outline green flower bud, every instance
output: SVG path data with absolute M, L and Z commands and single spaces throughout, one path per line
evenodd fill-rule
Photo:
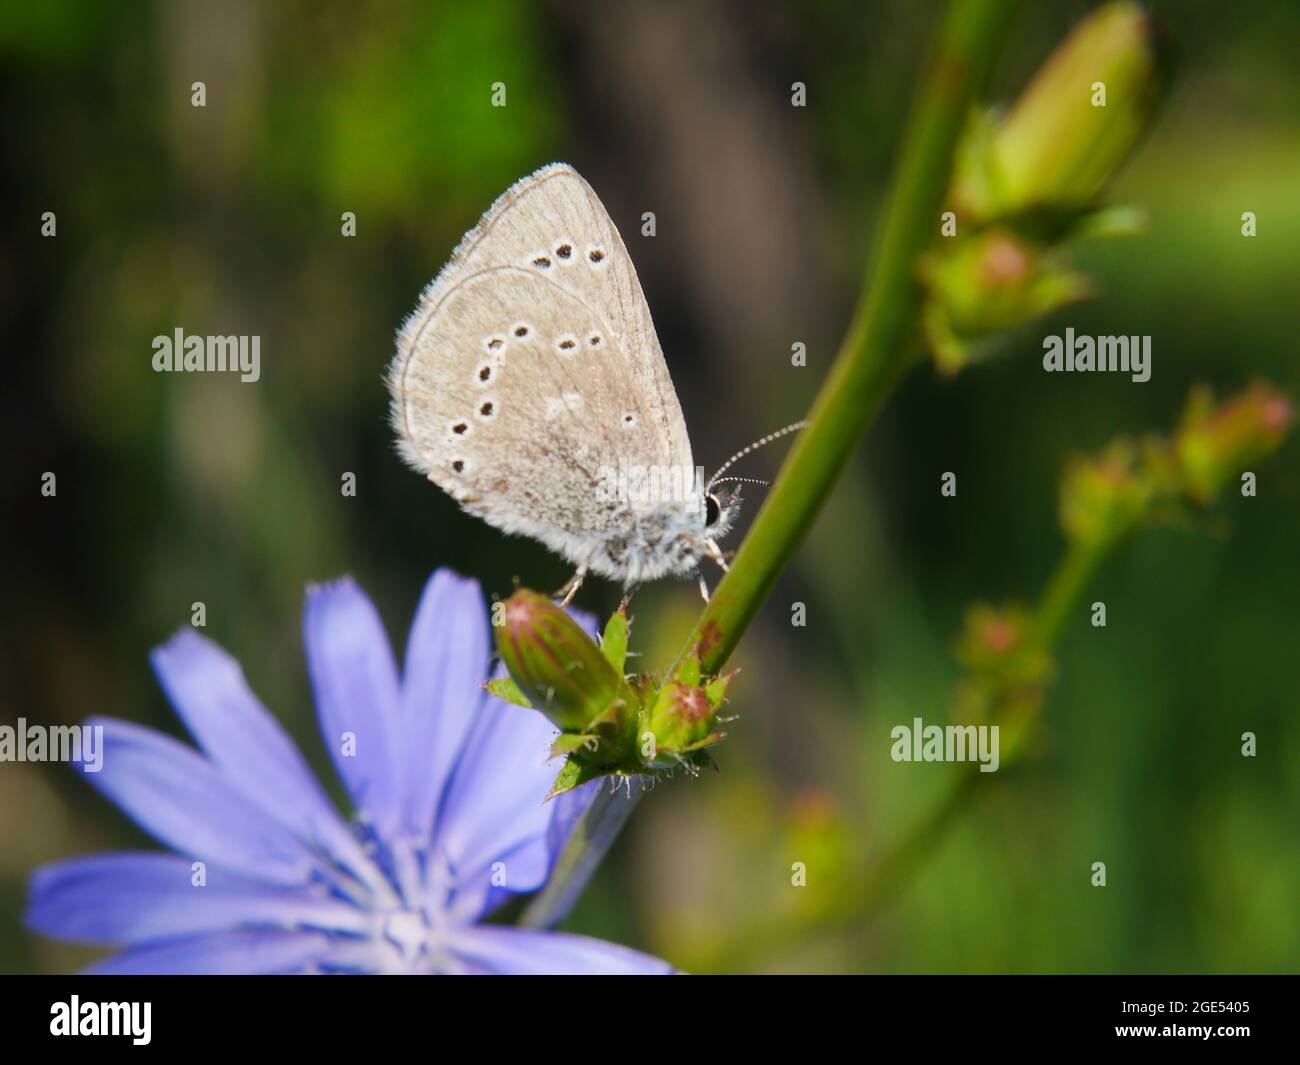
M 503 624 L 496 629 L 497 647 L 511 678 L 530 703 L 565 732 L 583 732 L 618 701 L 632 698 L 623 678 L 616 672 L 599 647 L 563 609 L 536 592 L 520 588 L 505 602 Z
M 1158 450 L 1154 445 L 1144 451 L 1131 440 L 1121 438 L 1112 442 L 1100 456 L 1075 457 L 1070 462 L 1063 477 L 1060 510 L 1063 529 L 1070 538 L 1084 543 L 1099 544 L 1107 543 L 1127 531 L 1135 520 L 1143 514 L 1155 494 L 1168 486 L 1159 472 L 1163 466 Z
M 1016 732 L 1016 723 L 1030 720 L 1037 711 L 1054 670 L 1052 658 L 1033 633 L 1031 614 L 1022 606 L 994 607 L 979 603 L 968 610 L 963 630 L 954 651 L 966 670 L 955 689 L 954 721 L 983 722 L 994 720 Z
M 1208 389 L 1198 389 L 1192 395 L 1175 439 L 1178 471 L 1187 492 L 1198 502 L 1207 502 L 1229 481 L 1248 471 L 1248 466 L 1278 448 L 1294 421 L 1293 408 L 1285 395 L 1268 384 L 1256 383 L 1235 400 L 1216 406 Z
M 991 138 L 988 180 L 1001 211 L 1019 211 L 1035 207 L 1082 208 L 1091 205 L 1147 127 L 1167 78 L 1164 45 L 1151 18 L 1136 3 L 1122 2 L 1102 6 L 1079 25 L 1044 64 Z
M 968 608 L 965 619 L 965 625 L 956 645 L 957 658 L 970 670 L 984 672 L 999 670 L 1025 647 L 1028 641 L 1030 616 L 1022 606 L 997 608 L 981 603 Z
M 655 738 L 655 747 L 660 753 L 680 751 L 703 739 L 710 734 L 716 714 L 703 689 L 673 681 L 660 692 L 649 718 L 648 728 Z
M 1085 277 L 1059 264 L 1040 247 L 1023 240 L 1007 229 L 996 226 L 950 248 L 943 245 L 921 263 L 921 273 L 930 291 L 924 321 L 928 341 L 941 369 L 954 373 L 973 358 L 977 341 L 988 334 L 1008 329 L 1087 296 L 1092 288 Z
M 673 768 L 682 763 L 683 758 L 719 742 L 725 735 L 717 729 L 717 711 L 725 700 L 726 691 L 735 672 L 701 683 L 697 658 L 689 654 L 674 676 L 658 692 L 642 725 L 640 758 L 647 768 Z

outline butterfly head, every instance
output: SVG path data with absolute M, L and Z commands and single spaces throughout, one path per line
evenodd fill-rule
M 716 540 L 725 537 L 732 527 L 740 512 L 741 498 L 740 484 L 734 482 L 727 486 L 713 485 L 706 489 L 704 495 L 704 530 L 707 537 Z
M 734 454 L 717 470 L 703 487 L 703 507 L 704 521 L 703 534 L 691 545 L 694 558 L 711 558 L 726 570 L 726 559 L 717 542 L 729 532 L 739 514 L 741 501 L 741 483 L 768 485 L 767 481 L 731 475 L 723 476 L 735 463 L 753 451 L 804 427 L 807 422 L 800 421 L 760 438 Z

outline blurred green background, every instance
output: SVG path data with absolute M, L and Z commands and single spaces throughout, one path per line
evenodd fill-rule
M 121 3 L 4 3 L 0 31 L 7 159 L 0 320 L 9 367 L 3 391 L 5 564 L 0 719 L 68 723 L 102 712 L 178 732 L 146 657 L 205 601 L 209 635 L 241 659 L 253 687 L 333 782 L 315 727 L 298 632 L 305 584 L 352 572 L 376 600 L 399 647 L 425 577 L 440 564 L 477 577 L 489 594 L 561 584 L 563 561 L 483 527 L 395 458 L 382 379 L 395 329 L 463 232 L 510 182 L 554 158 L 573 162 L 598 191 L 630 244 L 688 421 L 697 460 L 710 469 L 748 440 L 800 416 L 829 363 L 851 305 L 937 5 L 908 2 L 745 3 Z M 889 728 L 918 716 L 944 721 L 957 672 L 949 650 L 970 601 L 1035 597 L 1060 553 L 1056 487 L 1065 458 L 1123 433 L 1171 427 L 1193 382 L 1231 393 L 1259 375 L 1299 396 L 1300 8 L 1289 0 L 1232 9 L 1201 0 L 1153 5 L 1177 38 L 1179 74 L 1155 130 L 1122 173 L 1112 198 L 1148 209 L 1147 236 L 1077 249 L 1100 295 L 1016 335 L 1004 358 L 943 381 L 925 364 L 897 392 L 742 647 L 721 774 L 667 783 L 646 798 L 567 926 L 645 948 L 695 971 L 1293 971 L 1300 967 L 1300 684 L 1300 441 L 1260 465 L 1258 498 L 1227 497 L 1213 513 L 1142 534 L 1102 572 L 1091 597 L 1107 601 L 1108 627 L 1093 630 L 1082 613 L 1064 637 L 1034 758 L 987 779 L 898 892 L 866 913 L 852 894 L 853 875 L 909 830 L 943 788 L 950 767 L 891 762 Z M 95 954 L 30 937 L 21 927 L 27 873 L 41 861 L 149 842 L 74 773 L 59 765 L 0 764 L 0 971 L 66 971 Z M 262 336 L 260 383 L 151 372 L 151 337 L 175 329 Z M 1081 333 L 1151 334 L 1153 379 L 1043 374 L 1041 339 L 1070 325 Z M 991 99 L 1009 100 L 1088 3 L 1026 4 L 1003 53 Z M 698 606 L 693 585 L 639 592 L 633 638 L 644 669 L 666 665 Z M 607 612 L 618 589 L 594 581 L 578 604 Z M 943 470 L 959 471 L 958 499 L 938 496 Z M 770 474 L 780 455 L 760 454 L 742 473 Z M 1241 211 L 1257 212 L 1259 237 L 1240 237 Z M 42 212 L 57 212 L 57 239 L 40 238 Z M 58 472 L 57 498 L 38 495 L 45 470 Z M 808 107 L 790 107 L 791 82 L 807 83 Z M 492 82 L 507 84 L 508 107 L 489 107 Z M 1092 862 L 1107 862 L 1108 887 L 1090 886 Z M 644 210 L 657 212 L 658 236 L 639 236 Z M 1245 730 L 1260 737 L 1256 759 L 1239 753 Z M 807 367 L 790 366 L 792 342 L 807 343 Z M 342 212 L 356 212 L 357 236 L 340 236 Z M 793 602 L 807 604 L 807 627 L 790 626 Z M 808 864 L 807 887 L 790 886 L 795 861 Z M 196 80 L 207 83 L 207 108 L 190 106 Z M 356 499 L 339 493 L 347 471 L 358 476 Z

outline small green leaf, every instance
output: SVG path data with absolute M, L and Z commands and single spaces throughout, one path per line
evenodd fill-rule
M 546 798 L 548 800 L 578 787 L 582 782 L 581 778 L 583 766 L 570 758 L 565 763 L 556 777 Z
M 611 770 L 588 766 L 570 757 L 556 777 L 546 798 L 548 800 L 572 790 L 594 779 L 612 774 Z
M 625 609 L 621 607 L 615 614 L 611 615 L 605 627 L 601 642 L 601 650 L 608 662 L 620 675 L 624 674 L 629 638 L 629 624 Z
M 706 697 L 713 708 L 718 708 L 725 699 L 726 693 L 730 683 L 739 670 L 734 670 L 726 674 L 715 677 L 705 687 Z
M 621 764 L 629 759 L 635 760 L 634 753 L 641 710 L 630 689 L 626 689 L 628 697 L 613 700 L 606 709 L 592 720 L 585 732 L 600 743 L 598 749 L 592 753 L 596 760 L 604 764 Z M 584 755 L 584 760 L 589 762 L 593 759 Z
M 1083 239 L 1089 239 L 1136 236 L 1144 234 L 1149 228 L 1149 215 L 1141 208 L 1129 206 L 1110 206 L 1084 213 L 1075 224 L 1071 236 Z
M 510 703 L 526 708 L 532 708 L 531 704 L 512 678 L 506 677 L 488 681 L 485 686 L 486 690 L 491 694 Z
M 725 739 L 726 732 L 716 731 L 699 740 L 680 749 L 677 753 L 682 755 L 703 750 L 705 748 L 715 745 Z
M 577 733 L 563 733 L 556 738 L 551 747 L 552 756 L 568 755 L 581 750 L 593 750 L 598 744 L 598 739 L 592 735 Z
M 673 675 L 672 679 L 682 684 L 693 687 L 698 686 L 701 678 L 701 669 L 699 655 L 692 651 L 684 655 Z

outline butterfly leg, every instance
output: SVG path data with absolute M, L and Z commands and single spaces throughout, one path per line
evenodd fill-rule
M 705 542 L 708 551 L 708 555 L 724 572 L 729 572 L 728 557 L 714 540 L 710 539 Z
M 554 598 L 559 599 L 562 607 L 567 606 L 572 600 L 584 582 L 587 571 L 585 567 L 579 567 L 564 585 L 554 594 Z
M 702 570 L 697 569 L 698 584 L 700 592 L 706 605 L 710 599 L 709 589 Z

